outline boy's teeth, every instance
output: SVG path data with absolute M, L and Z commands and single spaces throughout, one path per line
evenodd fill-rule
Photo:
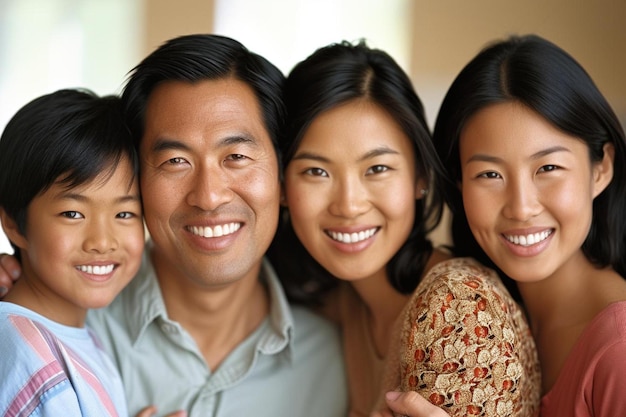
M 94 275 L 106 275 L 111 273 L 114 268 L 114 264 L 104 265 L 100 266 L 100 265 L 95 266 L 89 265 L 82 265 L 75 267 L 79 270 L 86 273 Z
M 228 224 L 213 226 L 215 227 L 200 227 L 194 226 L 189 228 L 192 234 L 203 237 L 208 238 L 225 236 L 233 233 L 240 229 L 241 225 L 240 223 L 228 223 Z
M 365 240 L 369 238 L 375 234 L 378 228 L 371 228 L 371 229 L 363 231 L 351 233 L 345 233 L 329 231 L 328 234 L 333 240 L 339 241 L 345 243 L 357 243 L 361 241 Z
M 506 239 L 510 242 L 517 245 L 524 246 L 530 246 L 540 242 L 544 240 L 552 234 L 552 230 L 544 231 L 532 234 L 524 235 L 505 235 Z

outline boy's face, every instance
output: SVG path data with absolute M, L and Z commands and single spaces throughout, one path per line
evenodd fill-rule
M 131 183 L 132 172 L 128 159 L 123 159 L 109 179 L 106 170 L 92 181 L 70 189 L 63 184 L 56 183 L 46 191 L 33 199 L 28 209 L 26 232 L 16 243 L 21 249 L 24 271 L 24 284 L 28 286 L 35 304 L 28 307 L 51 319 L 68 325 L 81 326 L 87 309 L 103 307 L 110 303 L 136 273 L 140 265 L 144 241 L 142 213 L 137 179 Z

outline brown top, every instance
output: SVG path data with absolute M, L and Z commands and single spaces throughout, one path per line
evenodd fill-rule
M 367 312 L 365 304 L 349 282 L 342 282 L 329 301 L 329 308 L 326 312 L 336 319 L 341 327 L 350 398 L 350 408 L 349 417 L 358 417 L 369 416 L 381 391 L 382 375 L 385 361 L 376 352 L 369 329 Z

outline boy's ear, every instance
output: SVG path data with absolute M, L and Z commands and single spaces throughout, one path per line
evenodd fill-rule
M 0 208 L 0 220 L 4 231 L 9 240 L 15 245 L 20 248 L 26 249 L 27 244 L 27 240 L 23 234 L 20 231 L 16 222 L 6 212 L 4 208 Z
M 611 182 L 614 174 L 614 159 L 615 151 L 613 143 L 606 143 L 603 147 L 604 155 L 601 161 L 595 164 L 593 168 L 593 196 L 594 198 L 600 194 Z

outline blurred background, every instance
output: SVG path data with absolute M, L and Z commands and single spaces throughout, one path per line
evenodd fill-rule
M 169 38 L 190 33 L 217 33 L 237 39 L 253 51 L 266 57 L 286 73 L 298 62 L 321 46 L 338 41 L 365 39 L 369 45 L 388 51 L 409 74 L 424 104 L 431 127 L 442 98 L 456 74 L 487 42 L 514 34 L 536 33 L 553 41 L 573 55 L 588 71 L 617 113 L 624 126 L 626 118 L 626 3 L 622 0 L 529 0 L 519 1 L 483 0 L 118 0 L 0 0 L 0 126 L 2 130 L 12 115 L 26 103 L 38 96 L 61 88 L 86 87 L 101 95 L 120 93 L 128 71 L 156 47 Z M 0 230 L 0 253 L 12 251 L 4 234 Z M 444 227 L 433 236 L 438 244 L 447 240 Z

